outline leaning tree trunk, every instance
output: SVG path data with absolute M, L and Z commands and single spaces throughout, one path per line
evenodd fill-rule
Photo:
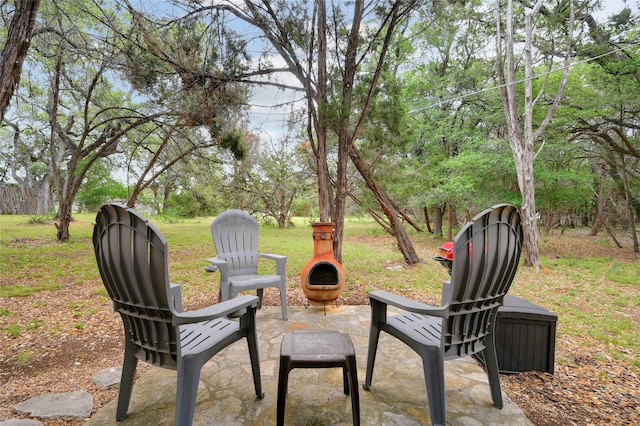
M 365 181 L 365 185 L 372 192 L 390 223 L 393 235 L 396 239 L 400 250 L 404 258 L 405 263 L 409 265 L 415 265 L 421 261 L 413 246 L 404 227 L 398 217 L 392 203 L 383 190 L 373 178 L 370 174 L 368 169 L 355 149 L 350 152 L 350 158 Z
M 425 220 L 425 223 L 427 227 L 427 231 L 430 233 L 432 233 L 431 221 L 430 220 L 427 206 L 424 206 L 423 208 L 423 212 Z

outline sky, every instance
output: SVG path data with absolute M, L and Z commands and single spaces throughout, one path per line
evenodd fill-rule
M 272 87 L 254 88 L 251 102 L 252 106 L 250 114 L 250 120 L 255 129 L 256 133 L 260 135 L 262 140 L 267 142 L 277 140 L 285 136 L 286 130 L 286 122 L 291 106 L 281 107 L 276 106 L 290 101 L 297 96 L 291 93 L 287 93 Z M 595 18 L 599 21 L 604 21 L 610 16 L 621 11 L 625 7 L 630 7 L 637 15 L 639 8 L 640 0 L 627 1 L 619 0 L 603 0 L 604 7 L 602 12 Z M 284 77 L 289 84 L 296 84 L 292 76 Z M 303 101 L 296 104 L 300 107 L 304 107 Z
M 291 101 L 297 100 L 293 107 L 304 108 L 304 101 L 299 94 L 272 87 L 253 87 L 251 95 L 249 117 L 251 131 L 258 135 L 263 143 L 275 143 L 286 136 L 287 122 L 292 106 Z M 175 17 L 184 15 L 184 11 L 166 0 L 137 0 L 132 2 L 140 11 L 165 17 Z M 603 11 L 596 15 L 597 21 L 604 21 L 608 17 L 620 11 L 625 7 L 630 7 L 637 15 L 640 8 L 640 0 L 603 0 Z M 280 77 L 282 81 L 292 85 L 300 85 L 291 75 L 284 75 Z M 272 60 L 277 67 L 279 58 L 274 57 Z

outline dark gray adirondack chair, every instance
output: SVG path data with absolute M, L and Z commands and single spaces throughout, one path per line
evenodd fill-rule
M 120 314 L 124 324 L 125 338 L 125 351 L 116 416 L 116 420 L 124 420 L 129 405 L 137 362 L 141 360 L 159 367 L 177 370 L 177 383 L 175 425 L 191 425 L 193 418 L 201 369 L 204 364 L 222 349 L 243 338 L 247 338 L 256 395 L 260 398 L 264 397 L 261 380 L 255 318 L 255 314 L 258 300 L 257 296 L 246 296 L 195 311 L 182 312 L 182 306 L 180 286 L 169 283 L 167 259 L 167 242 L 156 228 L 133 210 L 119 204 L 105 204 L 98 212 L 93 234 L 93 241 L 97 263 L 104 284 L 114 304 L 114 309 Z M 236 320 L 228 319 L 229 314 L 240 319 Z
M 463 227 L 454 239 L 454 253 L 451 280 L 444 283 L 441 307 L 435 307 L 384 292 L 376 291 L 370 293 L 372 315 L 364 389 L 370 389 L 380 332 L 384 331 L 406 343 L 422 358 L 432 424 L 446 425 L 445 385 L 444 380 L 444 361 L 483 352 L 493 402 L 496 407 L 502 408 L 502 398 L 493 332 L 495 315 L 514 278 L 519 262 L 523 237 L 519 212 L 515 207 L 508 205 L 497 205 L 479 214 Z M 387 305 L 391 305 L 406 311 L 396 316 L 387 317 Z
M 255 289 L 259 298 L 258 308 L 261 308 L 263 289 L 269 287 L 275 287 L 279 289 L 281 300 L 283 320 L 287 320 L 286 276 L 285 271 L 287 256 L 258 253 L 258 238 L 259 226 L 257 221 L 247 213 L 243 211 L 233 209 L 226 211 L 217 217 L 211 224 L 211 229 L 214 245 L 217 253 L 216 257 L 207 259 L 212 264 L 220 271 L 220 300 L 228 300 L 233 298 L 241 292 Z M 258 258 L 265 258 L 275 261 L 276 269 L 275 274 L 258 275 Z

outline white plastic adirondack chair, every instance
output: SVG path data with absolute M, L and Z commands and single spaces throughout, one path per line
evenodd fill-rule
M 211 229 L 214 246 L 217 253 L 216 257 L 206 259 L 220 272 L 220 300 L 228 300 L 233 298 L 241 292 L 256 289 L 259 300 L 258 308 L 261 308 L 263 289 L 269 287 L 274 287 L 279 289 L 281 300 L 283 320 L 287 320 L 286 276 L 285 269 L 287 257 L 282 255 L 258 253 L 258 238 L 259 226 L 257 221 L 247 213 L 239 210 L 232 209 L 226 211 L 217 217 L 211 224 Z M 277 264 L 275 274 L 258 275 L 258 258 L 264 258 L 272 260 Z

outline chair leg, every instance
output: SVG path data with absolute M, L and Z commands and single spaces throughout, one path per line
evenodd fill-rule
M 350 393 L 350 377 L 348 371 L 348 366 L 346 365 L 342 367 L 343 375 L 343 391 L 345 395 L 349 395 Z
M 290 358 L 281 356 L 280 359 L 279 374 L 278 383 L 277 406 L 277 426 L 284 426 L 286 399 L 288 387 L 288 377 L 291 365 L 290 362 Z
M 260 399 L 264 398 L 265 393 L 262 387 L 260 368 L 260 364 L 256 331 L 255 330 L 255 325 L 254 323 L 253 332 L 248 332 L 247 339 L 250 359 L 252 370 L 254 385 L 256 396 Z
M 446 425 L 446 412 L 445 391 L 444 368 L 444 354 L 439 350 L 430 350 L 420 354 L 422 359 L 426 385 L 432 425 Z
M 352 412 L 353 418 L 353 422 L 354 426 L 360 426 L 360 412 L 359 395 L 357 373 L 357 368 L 355 355 L 353 356 L 348 356 L 346 361 L 348 366 L 348 382 L 350 386 L 351 394 Z
M 286 287 L 286 283 L 282 283 L 284 284 L 279 287 L 280 293 L 281 303 L 282 309 L 282 313 L 283 321 L 287 321 L 288 319 L 287 304 Z
M 192 425 L 197 397 L 198 388 L 201 369 L 203 365 L 199 359 L 185 359 L 183 358 L 178 360 L 177 377 L 176 402 L 175 421 L 175 426 L 188 426 Z
M 486 346 L 483 352 L 490 389 L 494 406 L 498 408 L 503 408 L 503 403 L 499 375 L 499 369 L 497 359 L 497 355 L 493 335 L 490 335 L 485 342 Z
M 368 352 L 366 370 L 365 380 L 362 387 L 366 390 L 369 390 L 371 385 L 373 372 L 375 361 L 378 343 L 379 342 L 380 330 L 377 326 L 372 319 L 372 323 L 370 327 L 370 331 L 368 348 Z
M 259 299 L 258 302 L 257 308 L 260 309 L 261 309 L 262 305 L 262 302 L 264 290 L 263 288 L 259 288 L 258 290 L 257 288 L 257 295 Z
M 121 377 L 116 414 L 116 420 L 119 421 L 124 419 L 128 410 L 134 381 L 134 377 L 138 361 L 134 354 L 135 354 L 135 346 L 127 338 L 125 345 L 125 353 Z

